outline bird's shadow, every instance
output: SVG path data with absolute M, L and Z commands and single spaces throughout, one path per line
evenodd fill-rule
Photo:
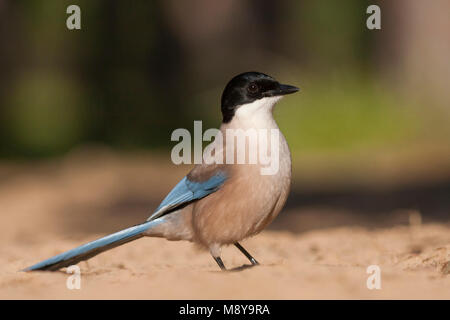
M 238 272 L 248 269 L 258 266 L 259 265 L 248 264 L 244 264 L 244 265 L 230 269 L 229 269 L 225 271 L 232 272 Z
M 244 265 L 236 267 L 230 269 L 222 270 L 211 271 L 211 272 L 216 273 L 220 273 L 235 272 L 239 272 L 248 269 L 258 266 L 259 265 L 248 264 L 244 264 Z

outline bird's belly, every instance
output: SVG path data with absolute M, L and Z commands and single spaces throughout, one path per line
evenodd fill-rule
M 221 244 L 230 244 L 258 233 L 276 217 L 284 205 L 289 191 L 291 171 L 290 154 L 280 164 L 278 172 L 273 175 L 261 175 L 258 165 L 241 165 L 231 180 L 219 190 L 207 197 L 193 204 L 192 219 L 192 224 L 194 232 L 194 240 L 206 246 L 216 243 Z

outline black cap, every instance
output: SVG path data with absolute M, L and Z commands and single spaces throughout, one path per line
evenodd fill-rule
M 246 72 L 236 76 L 228 82 L 223 92 L 221 100 L 221 107 L 224 123 L 231 121 L 237 108 L 243 104 L 247 104 L 262 98 L 280 96 L 297 92 L 299 88 L 289 85 L 281 84 L 270 76 L 259 72 Z

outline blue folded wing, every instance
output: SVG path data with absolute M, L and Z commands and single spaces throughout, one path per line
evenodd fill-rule
M 226 173 L 219 171 L 207 180 L 202 182 L 191 181 L 186 175 L 172 190 L 161 203 L 155 211 L 147 220 L 148 221 L 153 220 L 189 202 L 200 199 L 218 190 L 226 180 Z
M 100 253 L 144 236 L 145 231 L 159 224 L 164 222 L 164 218 L 156 219 L 168 213 L 187 203 L 204 197 L 218 190 L 226 180 L 226 174 L 218 170 L 213 176 L 206 180 L 201 182 L 197 181 L 192 181 L 187 177 L 183 178 L 167 196 L 146 223 L 129 228 L 88 243 L 43 261 L 25 269 L 23 271 L 48 270 L 52 271 L 75 264 L 81 261 L 86 260 Z

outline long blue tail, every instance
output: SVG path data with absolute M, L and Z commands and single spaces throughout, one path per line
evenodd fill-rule
M 160 224 L 161 220 L 155 220 L 131 227 L 107 236 L 80 246 L 33 265 L 23 270 L 24 271 L 34 271 L 39 270 L 54 271 L 67 266 L 73 265 L 79 262 L 93 257 L 103 252 L 129 242 L 140 238 L 144 236 L 144 232 L 156 224 Z

